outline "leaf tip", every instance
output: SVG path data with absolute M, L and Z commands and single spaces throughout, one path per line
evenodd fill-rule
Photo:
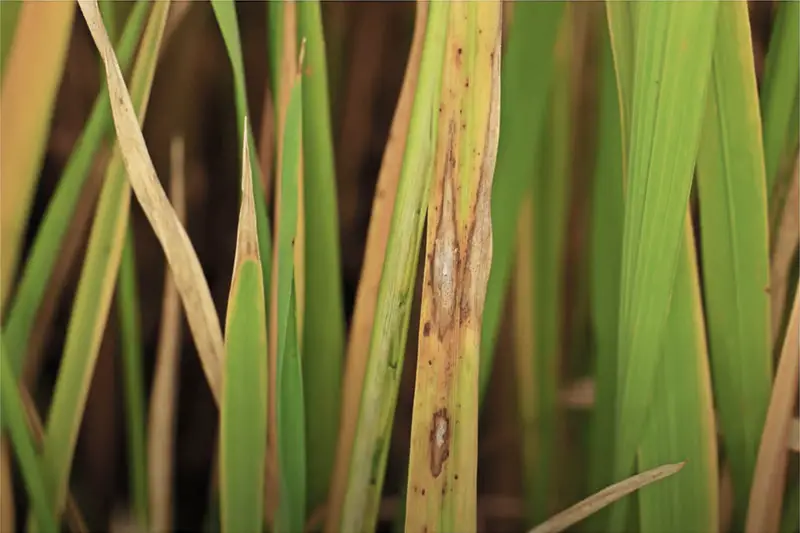
M 248 258 L 260 262 L 255 212 L 255 204 L 252 179 L 253 181 L 250 154 L 248 128 L 248 118 L 245 114 L 243 122 L 242 176 L 241 180 L 242 193 L 237 234 L 237 241 L 235 266 Z

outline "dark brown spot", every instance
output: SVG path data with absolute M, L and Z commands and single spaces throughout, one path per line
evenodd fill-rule
M 424 487 L 421 491 L 421 495 L 423 495 L 423 497 L 426 493 L 426 489 L 425 491 Z
M 423 335 L 424 337 L 428 337 L 430 333 L 431 328 L 431 324 L 430 321 L 426 321 L 423 327 Z
M 449 455 L 450 426 L 450 422 L 446 407 L 442 408 L 433 415 L 429 439 L 430 443 L 430 466 L 432 475 L 436 478 L 440 475 L 444 464 Z

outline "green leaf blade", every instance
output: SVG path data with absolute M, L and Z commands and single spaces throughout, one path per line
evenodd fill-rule
M 59 516 L 65 503 L 68 481 L 79 428 L 110 307 L 121 258 L 130 205 L 130 188 L 124 169 L 121 152 L 117 149 L 108 168 L 89 242 L 69 326 L 61 365 L 45 430 L 44 445 L 44 461 L 50 477 L 49 487 Z M 169 2 L 155 4 L 142 40 L 142 47 L 134 69 L 131 93 L 142 123 L 146 111 L 157 58 L 169 6 Z
M 226 333 L 226 356 L 223 381 L 223 396 L 221 405 L 220 438 L 220 506 L 222 531 L 232 533 L 243 531 L 260 531 L 263 523 L 264 508 L 267 419 L 267 353 L 266 308 L 263 297 L 262 271 L 259 261 L 245 257 L 236 267 L 231 288 Z
M 629 177 L 627 185 L 622 255 L 622 276 L 620 308 L 617 421 L 617 440 L 615 458 L 615 478 L 626 477 L 633 468 L 635 452 L 641 438 L 660 356 L 681 242 L 681 229 L 689 196 L 705 103 L 705 92 L 710 69 L 716 19 L 716 2 L 686 3 L 641 3 L 636 10 L 637 34 L 632 101 Z
M 262 279 L 271 280 L 271 262 L 266 259 L 272 257 L 272 249 L 271 234 L 263 185 L 260 165 L 250 122 L 245 126 L 245 117 L 251 116 L 248 110 L 245 75 L 241 41 L 236 12 L 235 3 L 225 0 L 212 0 L 211 4 L 225 44 L 231 63 L 234 82 L 237 121 L 240 144 L 246 137 L 249 147 L 250 160 L 249 164 L 252 170 L 252 177 L 257 223 L 260 257 L 265 258 L 261 261 L 262 273 Z M 270 285 L 267 280 L 264 284 L 264 297 L 266 302 L 270 301 Z M 269 320 L 269 306 L 267 306 L 267 317 Z
M 10 362 L 15 373 L 19 375 L 35 318 L 41 304 L 65 236 L 101 141 L 113 128 L 107 88 L 104 84 L 95 102 L 88 120 L 67 163 L 40 225 L 20 279 L 5 326 L 6 345 L 10 354 Z M 132 62 L 151 2 L 139 0 L 132 10 L 116 52 L 122 69 Z
M 278 519 L 278 531 L 299 531 L 304 527 L 306 515 L 306 458 L 305 417 L 302 357 L 298 344 L 298 326 L 296 310 L 294 249 L 297 229 L 299 195 L 298 184 L 301 169 L 303 104 L 302 99 L 302 77 L 298 78 L 291 90 L 283 136 L 283 168 L 281 173 L 278 196 L 280 200 L 277 246 L 277 374 L 276 381 L 278 452 L 280 487 Z
M 2 409 L 3 429 L 10 437 L 14 452 L 17 458 L 32 510 L 41 529 L 46 532 L 55 532 L 59 531 L 52 504 L 52 500 L 46 487 L 42 461 L 36 450 L 35 442 L 28 426 L 25 410 L 4 342 L 0 341 L 0 396 Z
M 342 371 L 345 346 L 345 325 L 340 254 L 338 210 L 325 45 L 320 2 L 315 0 L 297 3 L 299 41 L 305 39 L 305 60 L 302 89 L 303 109 L 303 184 L 305 243 L 305 297 L 302 339 L 307 441 L 308 509 L 315 509 L 326 500 L 332 472 L 339 425 Z
M 747 506 L 757 454 L 770 397 L 772 369 L 770 329 L 769 270 L 768 219 L 764 156 L 760 136 L 761 127 L 747 7 L 743 4 L 722 2 L 719 9 L 719 19 L 708 105 L 702 142 L 698 156 L 698 182 L 706 311 L 717 408 L 724 447 L 730 460 L 735 498 L 735 514 L 740 521 Z

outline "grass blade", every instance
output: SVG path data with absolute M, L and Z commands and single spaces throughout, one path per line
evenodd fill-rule
M 275 191 L 275 233 L 280 236 L 284 222 L 283 212 L 285 203 L 281 195 L 284 187 L 279 183 L 286 175 L 297 182 L 292 185 L 293 197 L 291 221 L 295 226 L 291 231 L 293 241 L 293 280 L 291 285 L 295 295 L 293 318 L 296 328 L 291 339 L 292 346 L 301 351 L 303 335 L 305 245 L 304 222 L 304 190 L 302 144 L 300 148 L 298 168 L 290 174 L 285 174 L 287 142 L 286 134 L 289 120 L 289 107 L 296 80 L 302 75 L 298 68 L 298 54 L 297 31 L 297 3 L 293 1 L 271 3 L 269 9 L 270 54 L 275 115 L 276 143 L 275 173 L 277 177 Z M 281 334 L 280 330 L 286 327 L 279 321 L 278 308 L 282 303 L 276 292 L 281 281 L 278 276 L 278 265 L 281 256 L 275 248 L 271 283 L 273 296 L 270 302 L 270 374 L 276 383 L 271 388 L 275 395 L 270 412 L 270 429 L 268 433 L 268 490 L 270 498 L 267 504 L 270 515 L 287 510 L 279 500 L 283 497 L 280 449 L 281 433 L 278 410 L 280 405 L 279 386 L 281 375 L 279 367 Z M 290 127 L 302 127 L 301 123 Z
M 250 115 L 248 111 L 244 66 L 238 25 L 234 2 L 212 0 L 212 5 L 232 66 L 234 83 L 238 130 L 240 134 L 240 143 L 247 139 L 250 156 L 249 166 L 252 170 L 253 191 L 255 202 L 259 249 L 260 257 L 267 258 L 272 256 L 270 231 L 260 166 L 258 162 L 257 153 L 251 125 L 246 124 L 245 117 Z M 265 301 L 269 302 L 269 284 L 265 281 L 270 279 L 271 271 L 270 261 L 261 261 Z
M 348 340 L 345 372 L 342 390 L 343 394 L 335 463 L 329 499 L 325 531 L 336 531 L 339 527 L 356 428 L 361 389 L 365 376 L 381 276 L 405 149 L 427 26 L 428 6 L 426 2 L 416 2 L 416 8 L 414 32 L 402 87 L 395 112 L 374 195 L 365 249 L 365 255 L 358 286 Z
M 519 375 L 527 375 L 533 380 L 524 386 L 532 388 L 522 392 L 523 385 L 519 385 L 522 422 L 523 487 L 529 526 L 543 520 L 552 512 L 554 475 L 557 469 L 557 447 L 559 428 L 558 388 L 563 342 L 561 338 L 563 325 L 564 269 L 569 194 L 572 91 L 572 49 L 574 10 L 568 5 L 561 19 L 552 68 L 549 105 L 545 120 L 547 135 L 540 138 L 539 159 L 532 175 L 531 202 L 532 245 L 530 249 L 530 293 L 516 293 L 531 307 L 529 323 L 519 326 L 532 331 L 529 351 L 517 353 Z
M 450 6 L 442 81 L 433 183 L 428 205 L 426 257 L 422 297 L 406 508 L 406 531 L 475 531 L 477 514 L 478 381 L 481 320 L 492 253 L 491 194 L 499 133 L 502 3 L 462 3 Z
M 747 533 L 771 533 L 778 532 L 789 454 L 786 443 L 797 400 L 798 386 L 798 371 L 800 367 L 800 346 L 798 341 L 800 328 L 800 291 L 795 297 L 771 396 L 757 459 L 750 496 L 745 527 Z
M 613 466 L 608 461 L 614 450 L 614 432 L 608 429 L 614 427 L 615 412 L 618 320 L 621 258 L 624 208 L 623 175 L 624 151 L 618 88 L 615 65 L 608 27 L 603 20 L 600 30 L 602 46 L 597 156 L 592 194 L 591 275 L 591 313 L 595 346 L 595 372 L 596 400 L 592 418 L 589 488 L 594 492 L 611 483 Z M 606 3 L 609 14 L 609 21 L 613 19 L 612 10 L 619 9 L 620 2 Z M 613 50 L 624 48 L 622 44 L 617 44 Z M 618 30 L 614 35 L 622 35 Z
M 276 531 L 302 531 L 306 516 L 306 450 L 303 364 L 298 339 L 298 324 L 296 304 L 295 238 L 298 224 L 298 198 L 300 193 L 302 165 L 302 77 L 303 51 L 302 46 L 294 85 L 290 93 L 282 132 L 280 174 L 276 198 L 279 203 L 277 209 L 278 216 L 275 263 L 275 285 L 273 292 L 276 305 L 277 334 L 276 389 L 278 474 L 280 481 L 279 504 Z
M 70 321 L 61 365 L 54 393 L 45 433 L 43 453 L 49 476 L 48 488 L 57 512 L 59 516 L 64 506 L 72 460 L 78 432 L 110 306 L 123 246 L 129 211 L 130 191 L 122 163 L 120 150 L 116 149 L 109 165 L 92 229 Z M 157 57 L 169 4 L 165 2 L 157 5 L 152 12 L 143 37 L 143 44 L 133 72 L 132 89 L 139 120 L 143 121 L 146 111 Z
M 496 175 L 492 193 L 492 222 L 494 238 L 491 272 L 489 276 L 481 339 L 480 389 L 482 398 L 489 383 L 495 344 L 499 329 L 513 261 L 513 250 L 521 201 L 530 186 L 530 177 L 534 172 L 540 153 L 538 149 L 544 129 L 546 99 L 550 95 L 554 45 L 565 6 L 565 2 L 519 2 L 514 4 L 513 21 L 509 30 L 507 50 L 502 73 L 501 126 Z
M 0 129 L 3 133 L 0 145 L 3 155 L 0 159 L 0 239 L 2 245 L 0 264 L 0 309 L 5 309 L 18 261 L 49 132 L 51 116 L 58 87 L 63 73 L 75 9 L 73 2 L 46 3 L 42 2 L 25 2 L 20 9 L 13 44 L 3 70 L 0 105 Z
M 10 444 L 6 435 L 3 435 L 0 439 L 0 527 L 4 531 L 11 531 L 15 529 L 16 516 L 11 465 Z
M 180 301 L 172 274 L 167 268 L 165 275 L 161 328 L 158 344 L 149 410 L 148 445 L 148 484 L 150 523 L 150 531 L 169 531 L 172 526 L 173 463 L 175 430 L 175 416 L 178 387 L 179 358 L 182 339 Z M 176 137 L 171 146 L 171 171 L 170 196 L 180 223 L 186 224 L 185 173 L 184 137 Z
M 655 377 L 645 431 L 638 450 L 638 468 L 647 469 L 666 462 L 683 461 L 687 463 L 682 474 L 638 494 L 641 531 L 719 531 L 717 445 L 705 333 L 690 212 L 687 207 L 683 237 L 664 338 L 660 367 Z
M 683 468 L 684 463 L 666 464 L 628 478 L 606 488 L 551 518 L 533 529 L 528 533 L 557 533 L 566 529 L 617 500 L 642 488 L 674 475 Z
M 144 411 L 145 401 L 143 367 L 143 352 L 141 344 L 140 311 L 136 274 L 135 249 L 133 227 L 129 223 L 125 235 L 119 269 L 117 300 L 119 312 L 124 373 L 124 393 L 125 397 L 129 461 L 129 478 L 135 516 L 140 527 L 144 528 L 148 525 L 147 467 Z
M 100 143 L 111 129 L 111 113 L 107 89 L 104 83 L 81 135 L 77 141 L 42 220 L 22 272 L 5 326 L 5 339 L 13 369 L 19 375 L 35 319 L 44 298 L 48 282 L 52 275 L 66 235 L 94 161 Z M 135 50 L 141 36 L 148 11 L 152 3 L 147 0 L 139 0 L 132 10 L 117 48 L 120 65 L 126 70 L 132 62 Z
M 717 409 L 724 445 L 731 465 L 735 498 L 735 523 L 741 523 L 746 508 L 760 439 L 769 400 L 772 371 L 769 296 L 765 289 L 769 284 L 769 249 L 767 219 L 767 198 L 764 174 L 764 157 L 760 140 L 760 120 L 747 5 L 739 2 L 720 3 L 707 111 L 697 165 L 706 310 Z
M 2 81 L 2 77 L 5 70 L 6 60 L 13 43 L 20 11 L 23 4 L 22 0 L 10 0 L 0 3 L 0 82 Z
M 257 227 L 253 183 L 247 139 L 244 135 L 243 150 L 242 197 L 237 238 L 237 244 L 225 331 L 226 353 L 223 376 L 223 397 L 220 407 L 220 505 L 222 532 L 259 531 L 263 523 L 267 421 L 267 324 Z
M 788 319 L 786 310 L 791 303 L 791 291 L 795 289 L 796 279 L 792 279 L 792 271 L 797 261 L 798 240 L 800 242 L 800 211 L 793 209 L 785 209 L 775 237 L 770 264 L 770 287 L 771 347 L 777 346 L 781 338 Z M 800 200 L 800 154 L 795 159 L 795 164 L 786 200 L 796 206 Z
M 95 0 L 78 0 L 96 45 L 104 61 L 107 82 L 111 93 L 112 111 L 128 178 L 135 194 L 164 251 L 169 265 L 174 275 L 188 321 L 209 387 L 216 401 L 219 401 L 220 377 L 220 365 L 224 352 L 221 330 L 209 289 L 198 259 L 184 228 L 180 223 L 159 182 L 133 110 L 133 106 L 107 35 L 103 27 Z
M 405 349 L 414 285 L 418 268 L 419 250 L 424 220 L 423 209 L 427 202 L 433 166 L 442 70 L 449 3 L 429 3 L 426 34 L 401 174 L 396 195 L 374 317 L 366 370 L 358 412 L 352 450 L 348 452 L 349 467 L 341 510 L 336 509 L 338 520 L 327 524 L 327 531 L 357 531 L 372 530 L 376 523 L 385 472 L 385 466 Z
M 4 433 L 9 435 L 22 475 L 33 512 L 42 531 L 55 532 L 59 530 L 53 511 L 52 500 L 46 489 L 43 466 L 41 458 L 37 452 L 34 441 L 27 423 L 25 411 L 15 377 L 8 357 L 8 353 L 4 346 L 0 346 L 0 390 L 2 401 L 2 413 Z M 4 473 L 10 473 L 4 465 Z
M 320 1 L 297 2 L 298 39 L 306 42 L 306 71 L 303 83 L 303 190 L 305 222 L 305 296 L 303 324 L 303 380 L 305 395 L 307 450 L 307 507 L 312 510 L 325 501 L 330 485 L 339 421 L 345 326 L 341 268 L 337 195 L 334 162 L 325 43 Z
M 629 180 L 626 186 L 626 204 L 622 251 L 622 269 L 620 306 L 617 415 L 614 478 L 627 477 L 633 468 L 636 451 L 643 434 L 663 346 L 671 297 L 677 268 L 682 237 L 681 227 L 684 222 L 705 105 L 716 23 L 716 2 L 671 3 L 642 3 L 636 7 L 636 44 L 632 93 Z M 613 529 L 620 529 L 625 515 L 623 506 L 616 506 L 612 509 Z
M 786 198 L 787 180 L 791 174 L 791 157 L 797 147 L 797 133 L 798 85 L 800 81 L 800 5 L 796 2 L 779 2 L 765 64 L 764 77 L 760 94 L 761 114 L 763 118 L 763 138 L 767 193 L 769 200 L 771 243 L 774 244 L 775 229 L 779 222 Z

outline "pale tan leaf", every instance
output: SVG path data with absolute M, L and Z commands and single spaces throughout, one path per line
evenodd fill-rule
M 798 324 L 800 309 L 800 292 L 796 293 L 779 363 L 773 385 L 772 393 L 759 449 L 750 495 L 745 528 L 746 533 L 776 533 L 779 528 L 789 454 L 786 444 L 797 396 L 798 386 L 798 369 L 800 365 L 800 345 L 798 341 Z
M 583 500 L 564 511 L 559 513 L 533 529 L 528 533 L 556 533 L 562 531 L 586 518 L 592 514 L 627 495 L 643 487 L 675 474 L 682 469 L 685 463 L 681 463 L 664 465 L 633 476 L 610 486 Z
M 171 527 L 172 491 L 175 414 L 178 383 L 179 357 L 181 341 L 181 314 L 179 297 L 172 274 L 166 270 L 162 308 L 161 330 L 159 336 L 150 405 L 148 435 L 148 466 L 150 526 L 152 531 L 168 531 Z M 184 225 L 186 217 L 185 184 L 185 157 L 183 137 L 177 137 L 172 140 L 170 155 L 171 159 L 170 195 L 180 222 Z
M 215 400 L 219 399 L 220 385 L 220 363 L 224 355 L 224 348 L 220 323 L 198 258 L 186 233 L 160 184 L 136 118 L 129 94 L 99 12 L 96 0 L 79 0 L 79 4 L 104 64 L 115 126 L 130 184 L 164 251 L 184 306 L 187 318 L 206 378 Z

